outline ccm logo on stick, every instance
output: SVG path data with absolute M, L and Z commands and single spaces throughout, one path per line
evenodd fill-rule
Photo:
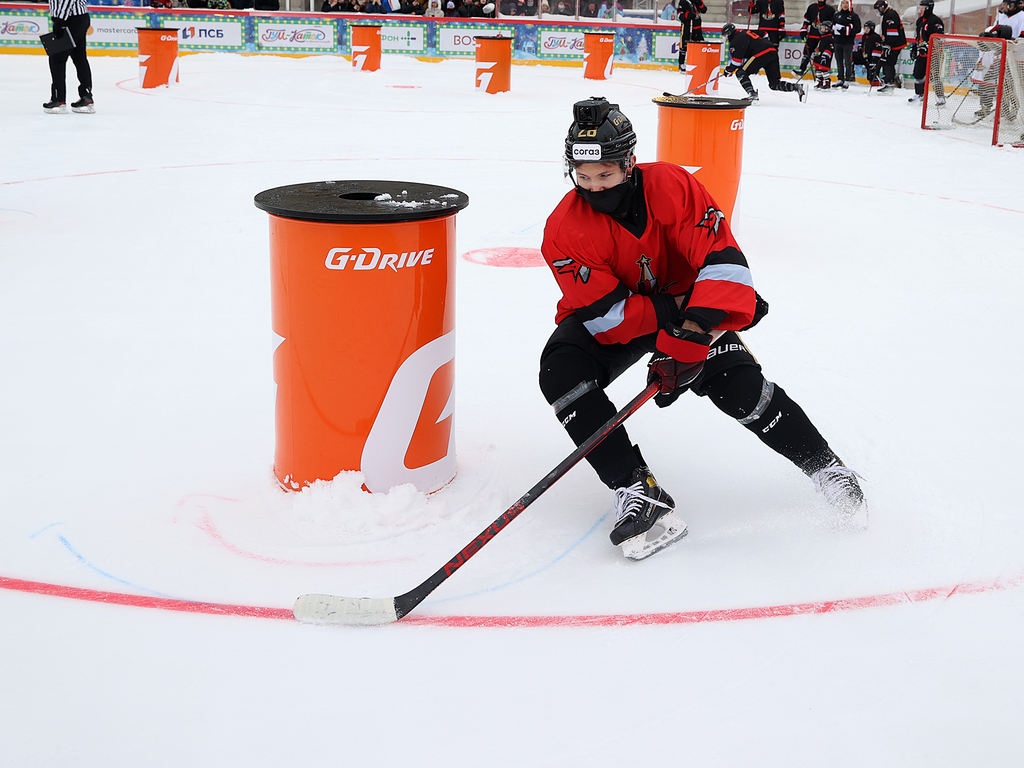
M 396 272 L 400 268 L 411 267 L 430 264 L 435 249 L 431 248 L 425 250 L 396 253 L 384 253 L 379 249 L 371 247 L 364 247 L 362 252 L 352 253 L 352 248 L 345 247 L 330 249 L 325 260 L 325 267 L 332 270 L 344 270 L 351 262 L 353 270 L 369 270 L 389 268 Z

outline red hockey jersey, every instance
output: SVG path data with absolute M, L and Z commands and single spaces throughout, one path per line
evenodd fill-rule
M 622 343 L 658 331 L 660 325 L 652 296 L 689 294 L 685 306 L 725 311 L 725 319 L 716 326 L 724 330 L 739 330 L 753 321 L 755 294 L 749 269 L 724 216 L 703 186 L 680 166 L 659 162 L 639 165 L 639 185 L 647 207 L 646 225 L 638 238 L 612 216 L 597 212 L 574 190 L 567 194 L 548 218 L 541 250 L 563 294 L 557 306 L 556 323 L 575 313 L 600 343 Z

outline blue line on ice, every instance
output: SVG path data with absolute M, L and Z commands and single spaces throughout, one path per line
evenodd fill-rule
M 609 511 L 595 522 L 593 526 L 563 552 L 552 560 L 536 570 L 520 577 L 488 588 L 469 593 L 430 601 L 434 603 L 440 603 L 462 599 L 503 589 L 536 576 L 558 563 L 596 531 L 609 515 Z
M 57 534 L 58 539 L 71 554 L 87 567 L 104 577 L 131 588 L 152 594 L 159 597 L 177 600 L 182 600 L 184 599 L 141 586 L 120 578 L 110 573 L 103 570 L 87 559 L 61 534 Z M 54 525 L 58 525 L 61 523 L 54 523 L 41 530 L 46 530 Z

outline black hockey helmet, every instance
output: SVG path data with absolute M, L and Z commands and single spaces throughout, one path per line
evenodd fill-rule
M 919 0 L 918 6 L 924 8 L 928 11 L 933 11 L 935 5 L 934 0 Z
M 884 12 L 888 7 L 886 0 L 876 0 L 873 4 L 873 9 L 880 13 L 884 13 Z
M 866 32 L 869 28 L 872 33 L 876 27 L 876 23 L 872 20 L 867 20 L 869 21 L 865 21 L 863 27 Z
M 630 121 L 619 109 L 619 105 L 609 103 L 605 97 L 594 97 L 575 103 L 573 107 L 573 121 L 565 140 L 564 158 L 566 174 L 581 163 L 594 163 L 617 162 L 625 171 L 628 167 L 636 144 L 637 138 Z
M 721 34 L 724 39 L 730 39 L 732 35 L 736 30 L 735 24 L 729 23 L 724 24 L 721 30 Z

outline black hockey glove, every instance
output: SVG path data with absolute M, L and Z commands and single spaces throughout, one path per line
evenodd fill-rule
M 883 46 L 882 49 L 882 53 L 883 57 L 888 57 L 891 52 L 892 52 L 892 48 L 889 46 Z
M 700 374 L 708 355 L 712 336 L 683 329 L 673 325 L 669 325 L 658 333 L 656 344 L 658 351 L 649 361 L 648 383 L 658 380 L 661 388 L 654 399 L 658 407 L 665 407 L 672 404 Z
M 740 329 L 740 331 L 746 331 L 758 324 L 769 311 L 769 305 L 767 301 L 762 298 L 759 294 L 755 292 L 755 309 L 753 319 L 748 325 Z
M 730 65 L 725 68 L 723 75 L 727 77 L 732 76 L 738 68 L 737 66 Z
M 915 60 L 918 58 L 919 52 L 918 46 L 912 44 L 910 47 L 909 56 L 911 60 Z

